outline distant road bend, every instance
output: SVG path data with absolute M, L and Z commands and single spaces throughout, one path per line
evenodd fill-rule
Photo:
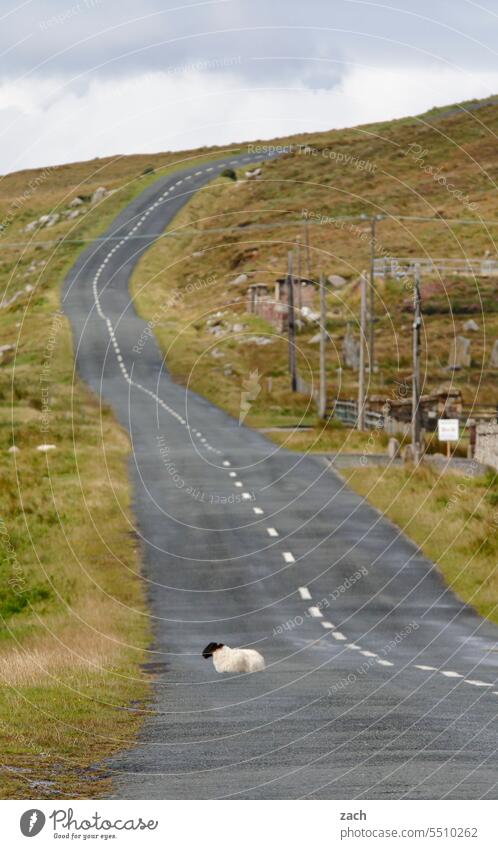
M 260 160 L 262 156 L 227 156 L 225 160 L 193 167 L 158 180 L 130 204 L 106 232 L 109 240 L 96 242 L 81 255 L 66 280 L 63 306 L 73 325 L 78 371 L 97 395 L 110 405 L 130 434 L 133 450 L 130 465 L 137 527 L 143 541 L 144 567 L 155 634 L 150 660 L 158 665 L 154 705 L 138 743 L 110 760 L 115 798 L 497 798 L 496 739 L 498 688 L 496 681 L 496 628 L 462 604 L 444 586 L 435 569 L 406 538 L 352 492 L 317 457 L 296 455 L 281 449 L 171 379 L 153 337 L 138 354 L 134 349 L 147 324 L 137 316 L 127 287 L 136 262 L 194 193 L 227 166 Z M 266 659 L 265 673 L 219 676 L 200 652 L 211 641 L 258 649 Z M 162 444 L 173 462 L 179 479 L 173 481 L 159 448 Z M 143 242 L 128 237 L 147 233 Z

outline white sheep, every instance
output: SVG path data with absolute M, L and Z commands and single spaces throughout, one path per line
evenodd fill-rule
M 202 654 L 205 659 L 212 657 L 215 669 L 218 673 L 245 672 L 251 672 L 260 671 L 265 669 L 265 662 L 263 657 L 260 653 L 253 649 L 245 649 L 237 648 L 233 649 L 223 644 L 212 642 L 207 645 Z

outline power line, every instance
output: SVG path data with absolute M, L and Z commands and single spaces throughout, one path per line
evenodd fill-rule
M 164 238 L 176 238 L 186 235 L 208 235 L 212 233 L 242 233 L 247 230 L 256 229 L 271 229 L 302 224 L 303 218 L 263 223 L 254 223 L 227 227 L 200 229 L 189 227 L 174 232 L 169 231 L 159 234 L 145 234 L 129 235 L 126 240 L 158 240 Z M 479 226 L 498 226 L 498 219 L 481 219 L 477 221 L 473 219 L 453 219 L 440 217 L 395 215 L 380 214 L 375 216 L 376 221 L 383 220 L 425 222 L 444 224 Z M 122 240 L 122 235 L 114 236 L 87 238 L 79 237 L 68 239 L 61 237 L 50 240 L 7 242 L 0 241 L 0 247 L 33 247 L 72 244 L 103 243 Z M 344 221 L 355 221 L 366 222 L 371 220 L 370 216 L 363 213 L 358 215 L 348 216 L 322 216 L 321 220 L 303 219 L 312 225 L 319 226 L 326 224 Z

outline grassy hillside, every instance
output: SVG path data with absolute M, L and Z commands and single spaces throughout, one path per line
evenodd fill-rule
M 388 215 L 377 226 L 376 256 L 483 257 L 486 251 L 496 256 L 494 240 L 498 227 L 479 224 L 480 219 L 497 219 L 495 134 L 498 129 L 498 106 L 493 104 L 471 112 L 449 111 L 449 117 L 409 119 L 293 139 L 293 152 L 265 165 L 260 180 L 245 180 L 242 169 L 237 182 L 222 178 L 205 189 L 175 221 L 176 239 L 163 240 L 144 257 L 134 279 L 139 308 L 148 315 L 170 290 L 182 291 L 196 280 L 212 282 L 202 287 L 201 309 L 196 292 L 184 297 L 171 316 L 155 329 L 168 351 L 168 361 L 175 374 L 231 410 L 237 407 L 241 381 L 253 367 L 263 375 L 262 389 L 251 410 L 252 421 L 274 423 L 285 410 L 293 421 L 306 410 L 305 400 L 288 393 L 286 345 L 265 322 L 247 316 L 245 294 L 250 283 L 265 283 L 271 287 L 286 273 L 288 251 L 300 241 L 303 273 L 308 269 L 302 221 L 308 219 L 311 276 L 339 274 L 349 282 L 343 289 L 330 289 L 328 299 L 330 346 L 328 361 L 329 393 L 353 398 L 357 391 L 357 374 L 346 367 L 341 372 L 342 342 L 348 322 L 356 333 L 359 308 L 358 276 L 370 263 L 370 224 L 362 220 L 334 222 L 329 219 L 341 216 Z M 424 314 L 423 351 L 423 391 L 451 382 L 463 392 L 465 403 L 489 404 L 495 401 L 497 370 L 489 367 L 490 348 L 498 335 L 497 279 L 425 275 L 422 286 Z M 390 395 L 399 381 L 411 377 L 411 294 L 406 282 L 377 279 L 376 358 L 379 368 L 368 380 L 368 393 Z M 300 368 L 304 378 L 317 377 L 318 346 L 310 343 L 317 326 L 308 326 L 298 335 Z M 472 338 L 472 366 L 451 375 L 447 370 L 451 338 L 461 333 Z M 207 319 L 220 310 L 223 335 L 214 337 Z M 271 345 L 258 346 L 250 336 L 272 333 Z M 477 226 L 442 222 L 441 217 L 475 221 Z M 466 333 L 462 325 L 471 316 L 480 330 Z M 243 323 L 247 336 L 234 338 L 233 325 Z M 397 216 L 430 216 L 430 221 L 395 220 Z M 230 281 L 247 274 L 247 282 L 236 286 Z M 213 360 L 210 351 L 215 342 L 220 355 Z M 271 392 L 266 392 L 267 378 L 272 377 Z

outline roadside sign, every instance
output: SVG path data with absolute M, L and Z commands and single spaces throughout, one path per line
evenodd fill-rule
M 459 437 L 459 419 L 438 419 L 438 439 L 442 442 L 444 441 L 449 442 L 458 441 Z

